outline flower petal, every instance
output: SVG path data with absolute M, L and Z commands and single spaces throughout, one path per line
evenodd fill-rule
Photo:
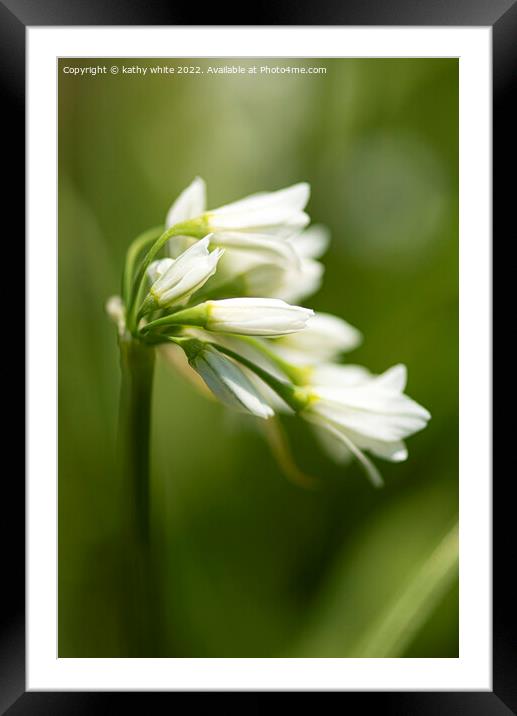
M 172 265 L 174 263 L 174 259 L 168 257 L 166 258 L 160 259 L 152 262 L 149 266 L 147 270 L 147 274 L 152 284 L 155 282 L 165 274 Z
M 212 233 L 212 244 L 218 246 L 228 249 L 238 250 L 240 252 L 252 252 L 258 260 L 270 262 L 274 261 L 283 266 L 299 266 L 299 260 L 292 246 L 285 240 L 269 235 L 249 233 L 229 232 Z
M 405 389 L 407 382 L 407 369 L 405 365 L 401 364 L 397 364 L 387 370 L 382 374 L 376 377 L 377 386 L 382 387 L 388 390 L 392 390 L 396 392 L 401 392 Z
M 371 461 L 353 441 L 349 438 L 347 434 L 342 431 L 338 430 L 335 426 L 330 423 L 316 419 L 316 423 L 328 430 L 331 435 L 338 440 L 342 441 L 345 446 L 353 455 L 364 469 L 369 479 L 375 487 L 382 487 L 384 483 L 379 471 Z M 310 422 L 314 422 L 314 418 L 310 418 Z
M 324 267 L 320 262 L 310 259 L 302 259 L 300 265 L 292 268 L 285 271 L 279 287 L 271 294 L 275 297 L 280 298 L 290 303 L 294 302 L 298 302 L 315 293 L 320 288 L 324 272 Z
M 204 213 L 206 206 L 206 186 L 204 180 L 197 176 L 192 182 L 178 197 L 174 202 L 167 213 L 166 222 L 166 229 L 174 225 L 198 217 Z
M 291 244 L 296 253 L 302 258 L 311 259 L 315 259 L 321 257 L 326 251 L 330 242 L 330 233 L 328 229 L 321 225 L 312 225 L 301 233 L 288 238 L 287 242 Z
M 301 211 L 305 208 L 310 196 L 310 185 L 305 182 L 301 182 L 286 188 L 272 192 L 261 192 L 250 195 L 242 199 L 220 207 L 213 211 L 219 214 L 229 214 L 238 211 L 251 211 L 268 210 L 272 208 L 281 208 L 282 210 L 297 211 Z
M 212 231 L 216 233 L 228 230 L 255 233 L 275 234 L 281 236 L 289 236 L 305 227 L 309 223 L 309 218 L 303 210 L 308 200 L 310 192 L 309 184 L 301 183 L 276 192 L 256 194 L 208 212 L 208 218 Z
M 317 386 L 329 386 L 335 388 L 342 386 L 348 387 L 364 383 L 372 378 L 372 374 L 364 367 L 357 365 L 348 364 L 344 365 L 329 363 L 322 363 L 314 367 L 312 373 L 312 383 Z
M 358 330 L 343 320 L 331 314 L 316 312 L 312 318 L 308 321 L 307 328 L 301 333 L 276 339 L 273 347 L 287 360 L 296 364 L 309 364 L 329 361 L 336 358 L 342 352 L 351 350 L 359 345 L 362 340 L 362 335 Z

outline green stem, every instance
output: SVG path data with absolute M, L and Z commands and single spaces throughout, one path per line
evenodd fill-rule
M 168 326 L 174 328 L 178 326 L 196 326 L 205 327 L 209 317 L 209 308 L 207 303 L 202 303 L 192 307 L 176 311 L 161 318 L 154 320 L 142 327 L 139 335 L 145 336 L 155 329 L 159 329 Z
M 160 237 L 163 232 L 163 227 L 159 226 L 148 230 L 138 236 L 130 245 L 126 253 L 126 259 L 124 265 L 124 271 L 122 279 L 122 297 L 126 307 L 130 299 L 136 263 L 142 251 Z
M 301 390 L 291 384 L 278 379 L 270 373 L 243 356 L 220 344 L 214 343 L 213 345 L 221 352 L 232 358 L 253 372 L 271 388 L 296 412 L 303 410 L 307 403 L 307 399 Z
M 237 338 L 260 352 L 282 371 L 290 381 L 296 385 L 302 386 L 308 384 L 313 370 L 310 366 L 297 366 L 290 363 L 279 356 L 270 346 L 271 345 L 262 340 L 257 339 L 253 337 L 244 335 Z
M 189 236 L 198 239 L 202 238 L 209 232 L 205 221 L 203 217 L 175 225 L 163 232 L 152 245 L 140 264 L 134 277 L 128 304 L 128 326 L 132 332 L 136 331 L 136 319 L 141 300 L 141 296 L 146 272 L 148 267 L 168 240 L 176 236 Z
M 154 589 L 155 582 L 150 549 L 150 473 L 149 469 L 150 443 L 151 399 L 155 354 L 154 349 L 136 341 L 127 335 L 120 339 L 121 369 L 122 373 L 119 422 L 119 463 L 121 479 L 122 500 L 125 516 L 123 550 L 125 557 L 127 584 L 127 604 L 125 632 L 130 641 L 126 646 L 130 656 L 148 656 L 155 608 Z
M 134 527 L 140 541 L 147 542 L 149 529 L 149 458 L 151 399 L 154 365 L 154 350 L 132 339 L 123 338 L 120 342 L 122 379 L 120 405 L 119 444 L 122 475 L 132 495 Z

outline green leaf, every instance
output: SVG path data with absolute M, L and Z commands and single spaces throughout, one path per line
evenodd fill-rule
M 456 524 L 443 538 L 435 549 L 416 571 L 414 577 L 405 585 L 391 603 L 387 604 L 378 620 L 352 650 L 355 657 L 393 657 L 402 655 L 444 597 L 457 575 L 458 565 L 458 525 Z

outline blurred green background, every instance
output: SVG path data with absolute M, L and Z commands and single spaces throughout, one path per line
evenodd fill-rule
M 282 420 L 298 465 L 318 479 L 318 490 L 301 489 L 286 478 L 254 420 L 231 414 L 201 395 L 165 362 L 158 359 L 153 400 L 152 485 L 153 539 L 159 583 L 150 656 L 214 657 L 345 656 L 453 657 L 458 655 L 458 591 L 454 532 L 458 503 L 458 67 L 455 59 L 188 60 L 188 65 L 326 66 L 326 75 L 69 75 L 63 67 L 89 67 L 92 60 L 64 60 L 59 64 L 59 657 L 124 657 L 124 605 L 128 598 L 119 566 L 128 556 L 120 539 L 121 510 L 114 465 L 119 375 L 116 332 L 103 311 L 106 298 L 118 291 L 125 249 L 138 233 L 163 221 L 171 201 L 198 174 L 207 181 L 210 208 L 261 190 L 274 190 L 306 179 L 313 188 L 308 210 L 313 220 L 330 226 L 332 237 L 323 289 L 305 303 L 315 309 L 336 313 L 361 329 L 366 342 L 348 358 L 379 372 L 400 361 L 409 366 L 408 394 L 429 409 L 433 417 L 427 429 L 408 440 L 409 460 L 397 466 L 377 460 L 387 486 L 375 491 L 355 464 L 342 468 L 327 459 L 302 421 Z M 184 60 L 100 60 L 98 65 L 185 65 Z

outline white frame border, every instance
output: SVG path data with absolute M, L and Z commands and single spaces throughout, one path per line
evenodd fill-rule
M 491 690 L 491 525 L 490 362 L 491 170 L 491 28 L 335 27 L 95 27 L 27 28 L 28 236 L 28 443 L 27 514 L 27 690 Z M 460 582 L 460 658 L 449 659 L 57 659 L 57 534 L 56 335 L 57 243 L 50 238 L 57 236 L 57 142 L 57 84 L 56 61 L 57 57 L 267 57 L 460 57 Z

